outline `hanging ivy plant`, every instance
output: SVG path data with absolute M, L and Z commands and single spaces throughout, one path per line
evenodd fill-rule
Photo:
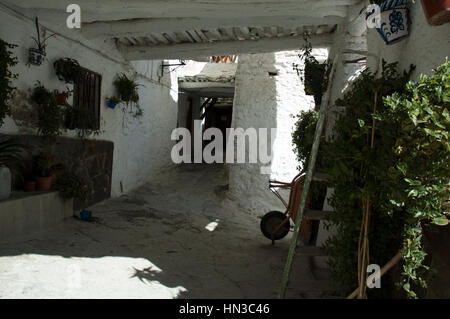
M 60 130 L 62 119 L 62 112 L 58 105 L 54 94 L 38 82 L 36 87 L 33 90 L 31 97 L 32 102 L 36 105 L 37 110 L 38 114 L 38 133 L 49 139 L 53 139 L 57 136 L 61 134 Z
M 138 90 L 139 84 L 134 80 L 128 77 L 126 74 L 122 73 L 117 78 L 114 82 L 115 87 L 121 100 L 122 101 L 126 103 L 130 103 L 132 102 L 136 103 L 139 101 L 139 97 Z
M 126 74 L 122 73 L 117 78 L 114 82 L 114 85 L 118 94 L 120 101 L 126 103 L 122 110 L 123 112 L 123 127 L 125 124 L 125 118 L 127 114 L 131 114 L 134 118 L 138 118 L 142 117 L 143 113 L 142 108 L 138 105 L 139 100 L 139 96 L 138 91 L 139 84 L 133 79 L 129 78 Z
M 320 63 L 312 54 L 312 45 L 310 41 L 310 34 L 306 32 L 303 35 L 305 43 L 301 50 L 301 54 L 299 56 L 304 62 L 304 67 L 303 69 L 297 64 L 292 65 L 304 84 L 306 94 L 314 96 L 315 104 L 320 106 L 322 97 L 326 90 L 329 72 L 331 71 L 331 63 L 329 62 Z
M 12 81 L 18 77 L 18 75 L 11 72 L 10 68 L 17 64 L 17 57 L 14 56 L 11 50 L 18 46 L 10 44 L 0 39 L 0 127 L 3 125 L 5 117 L 11 115 L 11 108 L 10 101 L 13 96 L 15 89 L 12 85 Z

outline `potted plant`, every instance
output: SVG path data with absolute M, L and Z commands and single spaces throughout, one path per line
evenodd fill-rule
M 120 99 L 119 99 L 115 97 L 111 97 L 106 99 L 107 105 L 109 108 L 114 109 L 119 102 L 120 104 Z
M 56 163 L 51 167 L 50 174 L 53 178 L 53 182 L 57 182 L 60 177 L 65 173 L 65 168 L 63 164 L 61 163 Z
M 80 76 L 81 72 L 81 68 L 77 60 L 69 58 L 63 58 L 54 62 L 53 66 L 56 74 L 59 80 L 64 81 L 67 83 L 74 84 Z
M 0 88 L 0 128 L 3 124 L 4 118 L 9 115 L 11 110 L 11 106 L 9 102 L 13 95 L 15 88 L 11 84 L 12 80 L 17 79 L 17 74 L 13 74 L 10 70 L 10 68 L 17 64 L 17 57 L 13 56 L 11 49 L 15 48 L 17 46 L 8 43 L 0 39 L 0 79 L 1 83 Z
M 54 34 L 53 34 L 43 39 L 41 39 L 40 29 L 39 26 L 38 19 L 36 16 L 35 20 L 35 24 L 37 33 L 37 37 L 32 37 L 32 39 L 36 42 L 37 48 L 30 48 L 29 51 L 29 61 L 28 59 L 29 64 L 37 65 L 41 65 L 46 55 L 46 50 L 45 52 L 46 45 L 46 41 L 50 38 L 56 35 Z
M 0 141 L 0 200 L 3 199 L 9 198 L 11 191 L 12 176 L 11 171 L 12 170 L 20 169 L 22 165 L 23 161 L 23 154 L 25 147 L 21 144 L 17 142 L 12 138 L 1 138 Z
M 59 195 L 64 199 L 69 199 L 73 198 L 81 201 L 85 201 L 87 197 L 87 192 L 86 185 L 84 185 L 80 178 L 79 178 L 74 174 L 69 172 L 65 172 L 65 173 L 61 175 L 55 185 L 55 188 L 59 191 Z M 83 209 L 80 213 L 81 220 L 90 221 L 92 212 L 89 210 Z
M 123 73 L 118 76 L 118 78 L 114 81 L 114 85 L 118 93 L 120 100 L 128 104 L 128 103 L 132 102 L 137 103 L 139 99 L 138 89 L 139 85 L 134 79 L 129 78 L 126 74 Z
M 57 90 L 54 91 L 54 94 L 58 105 L 66 105 L 68 97 L 70 97 L 73 91 L 71 91 L 68 87 L 67 90 L 62 92 L 60 92 Z
M 51 168 L 53 167 L 55 160 L 55 156 L 50 156 L 46 154 L 41 154 L 35 158 L 36 176 L 36 187 L 38 191 L 46 191 L 50 190 L 52 183 L 53 178 L 51 174 Z
M 435 26 L 450 22 L 450 1 L 446 0 L 422 0 L 422 6 L 426 16 L 428 23 Z
M 33 101 L 37 107 L 38 115 L 38 133 L 48 138 L 54 138 L 61 133 L 60 129 L 62 120 L 62 114 L 61 110 L 58 105 L 54 94 L 48 90 L 38 82 L 37 86 L 35 87 L 31 96 L 32 103 Z

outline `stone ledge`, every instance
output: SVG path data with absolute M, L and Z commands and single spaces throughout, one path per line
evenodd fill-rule
M 0 201 L 0 240 L 29 234 L 47 229 L 59 223 L 64 219 L 73 215 L 73 199 L 67 200 L 63 200 L 55 190 L 50 192 L 35 192 L 31 193 L 19 192 L 13 192 L 10 198 Z

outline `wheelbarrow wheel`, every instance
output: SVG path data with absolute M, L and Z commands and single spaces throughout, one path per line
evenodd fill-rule
M 271 240 L 279 240 L 285 237 L 289 233 L 290 227 L 290 220 L 286 221 L 282 227 L 274 234 L 273 233 L 278 227 L 287 217 L 282 212 L 276 211 L 271 211 L 263 216 L 261 220 L 260 227 L 262 232 L 265 237 Z M 272 239 L 272 234 L 274 235 Z

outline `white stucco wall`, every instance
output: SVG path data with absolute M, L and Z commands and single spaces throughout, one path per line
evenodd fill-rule
M 276 128 L 276 135 L 273 145 L 269 149 L 269 154 L 272 153 L 272 161 L 269 165 L 271 170 L 271 174 L 261 174 L 261 167 L 266 166 L 260 163 L 255 164 L 249 163 L 229 165 L 230 170 L 230 189 L 233 193 L 249 195 L 259 193 L 263 196 L 275 196 L 268 192 L 269 178 L 290 182 L 298 172 L 299 165 L 294 152 L 292 142 L 292 134 L 296 120 L 295 116 L 302 110 L 314 108 L 314 100 L 312 96 L 307 96 L 304 91 L 304 86 L 293 67 L 293 62 L 300 65 L 301 61 L 298 56 L 299 51 L 284 51 L 275 53 L 244 55 L 240 55 L 236 76 L 236 84 L 233 111 L 233 117 L 232 128 L 268 128 L 269 133 L 271 128 Z M 260 207 L 259 198 L 248 196 L 247 203 L 250 207 Z M 327 54 L 326 49 L 313 52 L 323 59 Z M 269 72 L 278 74 L 269 76 Z
M 178 91 L 176 77 L 167 74 L 160 80 L 161 61 L 141 61 L 130 64 L 123 60 L 118 51 L 110 43 L 94 41 L 79 41 L 56 36 L 48 40 L 47 59 L 42 66 L 27 66 L 27 48 L 34 46 L 34 42 L 30 37 L 36 34 L 34 25 L 31 21 L 0 11 L 0 38 L 19 46 L 14 51 L 18 58 L 18 63 L 12 71 L 20 75 L 14 83 L 21 97 L 13 102 L 22 105 L 29 105 L 28 96 L 38 80 L 48 89 L 64 90 L 67 85 L 57 79 L 53 69 L 53 62 L 59 58 L 68 57 L 76 59 L 84 67 L 102 75 L 101 105 L 101 135 L 92 138 L 114 142 L 114 152 L 111 196 L 117 196 L 149 180 L 161 169 L 171 165 L 170 151 L 173 143 L 170 139 L 170 133 L 176 125 Z M 137 120 L 131 119 L 123 127 L 122 120 L 122 112 L 120 104 L 113 110 L 105 106 L 105 98 L 115 94 L 113 82 L 117 74 L 122 72 L 129 74 L 138 73 L 140 104 L 144 111 L 143 117 Z M 35 133 L 35 130 L 26 127 L 8 117 L 0 129 L 0 133 L 24 134 Z M 63 136 L 75 136 L 75 131 L 66 131 Z
M 386 45 L 378 33 L 375 29 L 368 29 L 367 41 L 369 52 L 373 53 L 383 58 L 388 62 L 393 62 L 398 61 L 400 70 L 408 69 L 410 64 L 416 65 L 416 69 L 413 75 L 414 80 L 418 78 L 420 74 L 431 74 L 433 69 L 445 62 L 445 58 L 450 56 L 450 23 L 439 26 L 432 26 L 428 24 L 420 0 L 413 4 L 409 4 L 411 23 L 409 37 L 397 43 Z M 373 68 L 375 63 L 375 58 L 369 58 L 369 67 Z

